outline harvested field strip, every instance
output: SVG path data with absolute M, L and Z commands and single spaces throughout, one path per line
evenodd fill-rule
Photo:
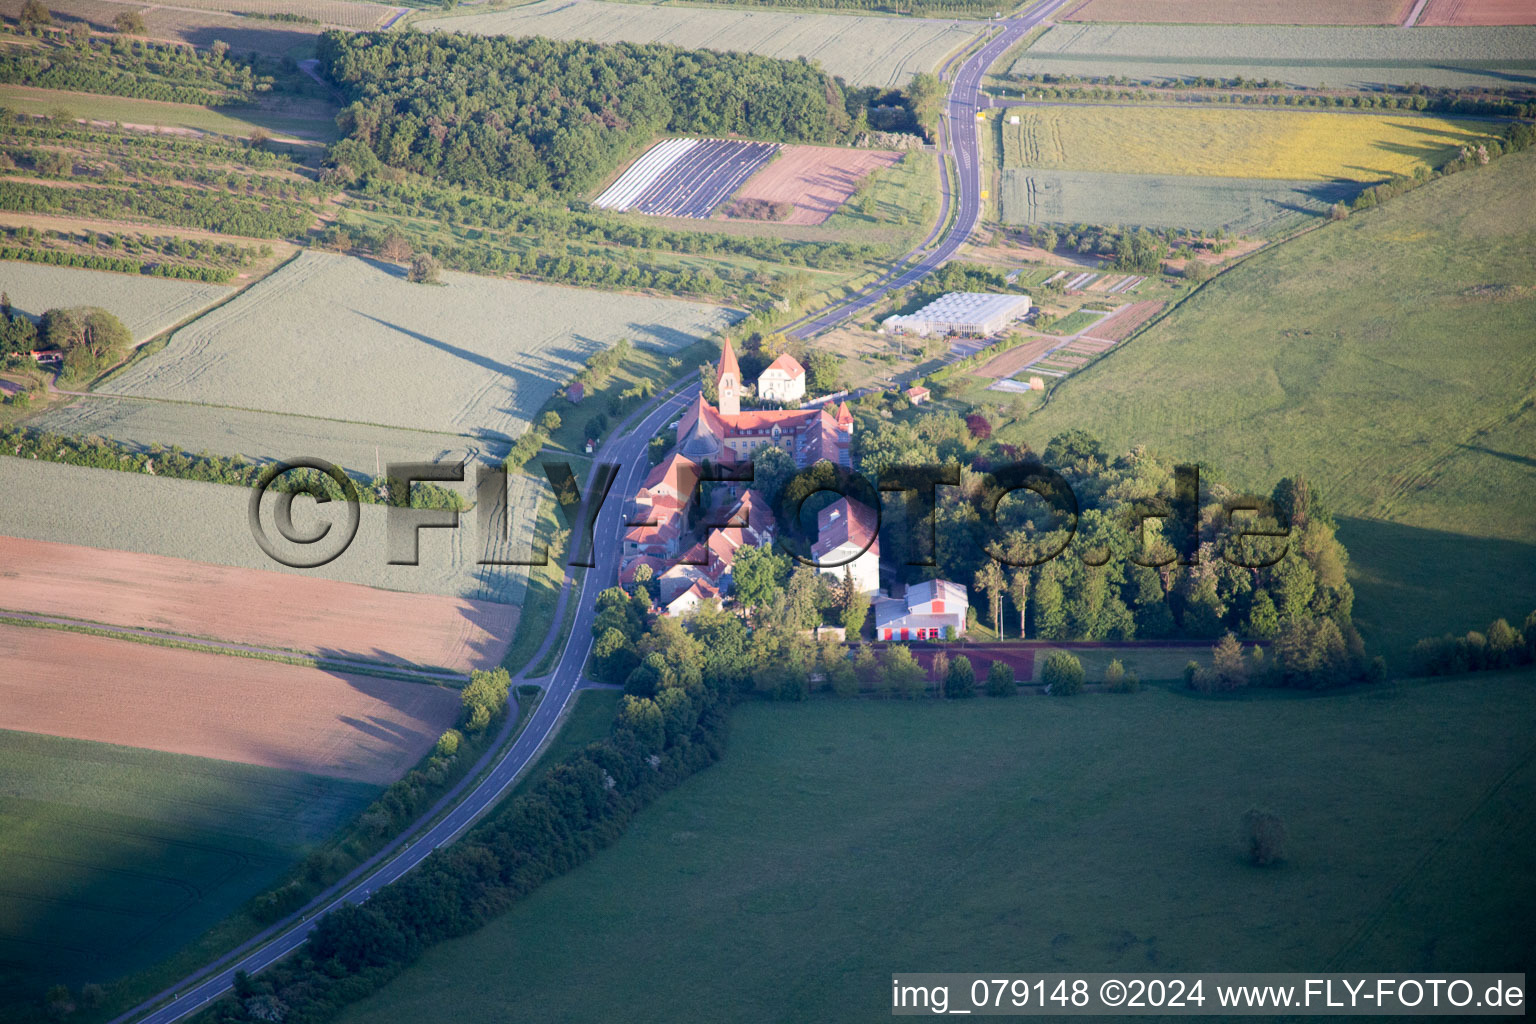
M 1255 25 L 1395 25 L 1401 22 L 1415 0 L 1350 0 L 1346 4 L 1335 0 L 1296 0 L 1282 5 L 1269 0 L 1226 0 L 1222 3 L 1213 3 L 1208 0 L 1083 0 L 1058 20 L 1073 21 Z
M 1096 326 L 1083 340 L 1094 340 L 1114 343 L 1121 341 L 1128 337 L 1143 324 L 1154 317 L 1166 305 L 1161 301 L 1143 301 L 1126 306 Z
M 1536 24 L 1536 5 L 1527 0 L 1430 0 L 1415 25 L 1420 26 L 1508 26 Z
M 234 292 L 226 286 L 130 274 L 11 261 L 0 262 L 0 289 L 7 293 L 16 311 L 38 317 L 48 308 L 87 305 L 100 306 L 115 314 L 139 342 L 173 326 Z
M 65 544 L 0 537 L 0 577 L 6 580 L 0 608 L 120 626 L 168 631 L 180 635 L 271 647 L 337 659 L 368 660 L 468 672 L 497 666 L 515 629 L 518 609 L 507 605 L 438 596 L 398 593 L 333 581 Z
M 457 716 L 460 698 L 451 689 L 126 642 L 70 632 L 0 625 L 0 652 L 10 669 L 0 681 L 0 728 L 207 757 L 382 784 L 393 780 L 422 757 Z M 82 677 L 93 681 L 88 688 L 70 684 Z
M 254 14 L 268 16 L 289 14 L 318 20 L 324 24 L 359 30 L 367 30 L 382 27 L 396 12 L 398 8 L 375 3 L 355 2 L 348 0 L 173 0 L 169 4 L 154 3 L 147 5 L 153 8 L 185 9 L 189 8 L 238 15 Z
M 600 42 L 667 43 L 684 47 L 751 52 L 786 59 L 805 58 L 818 61 L 826 71 L 858 86 L 900 87 L 915 73 L 934 70 L 949 54 L 977 37 L 983 27 L 977 23 L 935 19 L 878 17 L 775 10 L 659 6 L 602 2 L 598 0 L 540 0 L 505 11 L 416 21 L 413 25 L 428 30 L 459 31 L 489 35 L 532 36 Z
M 1058 339 L 1038 337 L 994 357 L 974 371 L 976 376 L 995 378 L 1005 378 L 1010 377 L 1040 357 L 1053 345 L 1058 343 Z
M 1209 25 L 1196 29 L 1174 25 L 1130 24 L 1061 24 L 1049 30 L 1018 57 L 1011 69 L 1014 75 L 1124 76 L 1135 79 L 1174 79 L 1184 77 L 1266 77 L 1299 86 L 1374 87 L 1383 84 L 1507 88 L 1513 75 L 1523 77 L 1536 68 L 1536 32 L 1529 28 L 1417 28 L 1410 32 L 1386 27 L 1240 26 Z
M 903 156 L 897 152 L 813 146 L 785 146 L 780 148 L 779 157 L 757 172 L 736 193 L 736 198 L 792 203 L 795 209 L 783 224 L 821 224 L 847 201 L 871 172 L 897 163 Z
M 325 28 L 320 24 L 270 21 L 243 17 L 215 10 L 194 10 L 175 4 L 153 4 L 108 0 L 50 0 L 49 6 L 57 24 L 68 25 L 71 21 L 84 20 L 99 32 L 114 32 L 114 19 L 126 10 L 138 11 L 143 19 L 146 37 L 206 48 L 221 39 L 237 52 L 249 50 L 280 57 L 288 56 L 297 60 L 312 55 L 316 37 Z M 14 20 L 24 0 L 0 0 L 0 11 Z

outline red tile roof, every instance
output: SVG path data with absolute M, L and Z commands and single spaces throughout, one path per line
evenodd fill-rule
M 850 543 L 861 549 L 872 549 L 878 527 L 878 520 L 875 512 L 864 504 L 844 497 L 818 512 L 818 538 L 811 551 L 818 558 Z
M 792 355 L 785 353 L 780 355 L 765 369 L 765 373 L 770 370 L 780 370 L 792 378 L 804 376 L 806 370 Z

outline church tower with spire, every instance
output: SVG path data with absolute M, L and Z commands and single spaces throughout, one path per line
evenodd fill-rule
M 739 415 L 740 411 L 741 378 L 739 366 L 728 336 L 725 340 L 717 377 L 718 409 L 721 415 L 732 417 Z

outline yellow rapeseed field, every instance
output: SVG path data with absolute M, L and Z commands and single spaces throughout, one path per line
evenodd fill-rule
M 1007 166 L 1131 173 L 1309 180 L 1343 179 L 1369 181 L 1410 174 L 1420 165 L 1437 166 L 1465 144 L 1493 136 L 1488 124 L 1420 116 L 1302 111 L 1149 107 L 1058 107 L 1009 109 L 1004 119 L 1004 158 Z M 1018 126 L 1008 123 L 1012 114 L 1021 117 Z

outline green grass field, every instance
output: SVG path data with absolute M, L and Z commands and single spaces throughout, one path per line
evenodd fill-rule
M 1383 84 L 1501 88 L 1528 77 L 1536 67 L 1533 48 L 1536 30 L 1530 27 L 1478 28 L 1417 28 L 1409 33 L 1394 27 L 1370 27 L 1065 24 L 1054 27 L 1026 50 L 1010 69 L 1014 75 L 1042 74 L 1093 77 L 1124 76 L 1137 80 L 1187 77 L 1270 78 L 1298 86 L 1371 87 Z
M 1065 383 L 1015 437 L 1039 446 L 1070 426 L 1090 429 L 1119 451 L 1139 442 L 1208 466 L 1236 485 L 1267 489 L 1282 476 L 1304 472 L 1346 520 L 1341 534 L 1361 586 L 1355 612 L 1368 639 L 1391 658 L 1424 634 L 1482 628 L 1493 616 L 1524 617 L 1536 593 L 1536 420 L 1536 270 L 1528 257 L 1536 240 L 1536 211 L 1527 199 L 1536 187 L 1536 154 L 1526 152 L 1433 184 L 1254 256 L 1202 289 L 1161 323 Z
M 647 808 L 613 848 L 540 890 L 480 932 L 435 948 L 387 989 L 341 1017 L 346 1024 L 416 1022 L 451 1004 L 459 1022 L 887 1020 L 891 971 L 1041 971 L 1346 970 L 1526 969 L 1536 951 L 1529 927 L 1536 889 L 1511 883 L 1536 871 L 1536 774 L 1531 737 L 1536 723 L 1536 690 L 1528 674 L 1386 687 L 1321 698 L 1202 699 L 1166 690 L 1065 700 L 1038 697 L 960 702 L 815 701 L 802 705 L 750 703 L 738 709 L 726 760 Z M 1285 863 L 1274 869 L 1251 868 L 1240 855 L 1238 819 L 1255 804 L 1279 813 L 1289 833 Z
M 1327 213 L 1333 202 L 1352 199 L 1360 187 L 1350 183 L 1139 174 L 1009 168 L 1002 173 L 1002 217 L 1006 224 L 1105 224 L 1221 230 L 1233 235 L 1272 235 L 1287 232 Z
M 0 730 L 0 949 L 0 1019 L 37 1000 L 51 984 L 107 983 L 124 974 L 148 968 L 188 945 L 272 882 L 379 793 L 374 786 L 226 762 Z

